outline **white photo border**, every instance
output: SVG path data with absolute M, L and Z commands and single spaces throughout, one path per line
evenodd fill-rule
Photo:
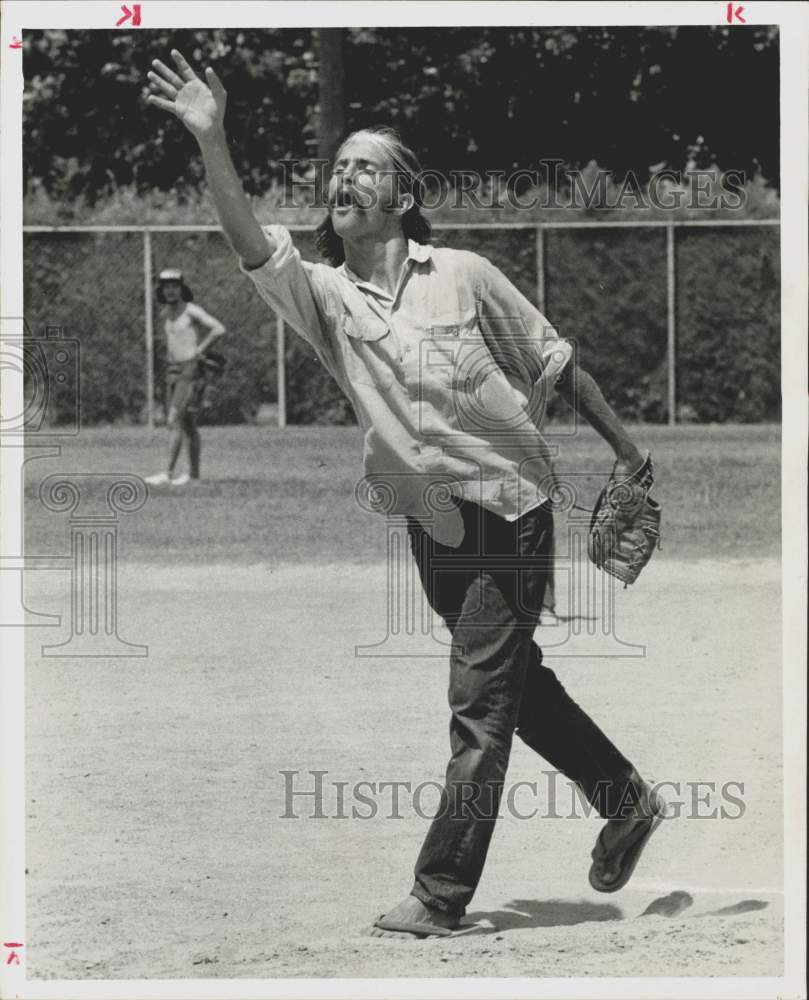
M 751 2 L 743 4 L 747 24 L 776 24 L 780 27 L 782 216 L 781 220 L 782 336 L 782 535 L 784 786 L 785 818 L 785 975 L 780 978 L 662 978 L 468 979 L 106 980 L 27 980 L 24 965 L 1 971 L 12 996 L 28 998 L 199 998 L 342 997 L 349 998 L 494 997 L 657 997 L 788 998 L 805 996 L 806 753 L 807 433 L 807 159 L 809 8 L 804 4 Z M 724 23 L 726 2 L 568 2 L 564 3 L 352 2 L 177 2 L 142 0 L 143 29 L 164 28 L 351 26 L 372 22 L 375 26 L 526 25 L 713 25 Z M 111 29 L 120 15 L 121 3 L 8 0 L 1 5 L 0 48 L 2 192 L 0 206 L 1 311 L 4 317 L 23 317 L 22 232 L 22 53 L 10 43 L 32 29 Z M 24 940 L 25 900 L 23 673 L 24 629 L 0 628 L 0 859 L 0 934 L 3 940 Z M 22 552 L 22 498 L 7 488 L 0 493 L 0 552 Z M 0 371 L 0 403 L 5 414 L 22 412 L 22 381 L 17 372 Z M 15 470 L 23 460 L 22 447 L 0 447 L 0 485 L 18 481 Z M 17 573 L 0 573 L 0 603 L 19 587 Z

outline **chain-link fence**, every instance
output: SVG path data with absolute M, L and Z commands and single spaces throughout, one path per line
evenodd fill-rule
M 474 250 L 489 258 L 543 311 L 564 337 L 577 341 L 581 363 L 593 372 L 611 403 L 624 418 L 649 421 L 769 421 L 780 417 L 780 275 L 778 222 L 733 220 L 708 222 L 592 223 L 435 226 L 437 244 Z M 197 301 L 229 329 L 222 347 L 229 364 L 205 419 L 226 424 L 254 420 L 260 412 L 274 414 L 279 423 L 353 423 L 353 409 L 303 340 L 285 331 L 240 270 L 218 226 L 166 227 L 24 227 L 25 314 L 34 337 L 56 325 L 80 344 L 81 422 L 159 422 L 164 411 L 164 338 L 153 293 L 158 272 L 169 266 L 183 269 Z M 317 260 L 310 227 L 290 227 L 304 259 Z M 58 392 L 49 402 L 48 421 L 60 421 Z

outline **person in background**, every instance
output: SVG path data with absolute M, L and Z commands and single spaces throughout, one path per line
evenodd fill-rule
M 161 311 L 164 327 L 168 363 L 167 370 L 167 425 L 171 432 L 168 462 L 166 470 L 146 478 L 147 484 L 181 486 L 200 478 L 201 441 L 197 421 L 200 404 L 206 385 L 204 361 L 209 348 L 225 333 L 225 326 L 193 301 L 193 296 L 180 270 L 171 268 L 160 272 L 156 296 L 163 307 Z M 189 472 L 175 475 L 175 468 L 184 445 L 188 446 Z

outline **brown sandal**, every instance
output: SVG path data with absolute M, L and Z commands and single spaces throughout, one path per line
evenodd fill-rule
M 593 862 L 587 879 L 594 890 L 605 893 L 612 893 L 621 889 L 626 885 L 633 873 L 646 843 L 665 817 L 665 803 L 657 796 L 655 800 L 655 808 L 652 815 L 636 823 L 628 833 L 608 849 L 603 842 L 603 828 L 599 835 L 591 855 Z M 608 883 L 601 880 L 599 870 L 605 863 L 620 859 L 618 878 Z
M 410 934 L 421 937 L 439 936 L 444 937 L 457 933 L 454 929 L 424 922 L 416 922 L 410 923 L 402 921 L 386 920 L 384 913 L 374 923 L 374 927 L 383 930 Z

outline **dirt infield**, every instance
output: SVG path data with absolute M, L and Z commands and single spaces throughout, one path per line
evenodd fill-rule
M 390 789 L 377 795 L 378 812 L 369 818 L 351 818 L 353 786 L 359 781 L 420 783 L 441 779 L 447 756 L 446 662 L 434 657 L 356 656 L 355 645 L 377 643 L 386 632 L 386 564 L 163 565 L 127 560 L 120 572 L 120 635 L 150 647 L 145 660 L 42 659 L 39 646 L 65 638 L 65 628 L 30 631 L 26 674 L 28 967 L 31 978 L 514 976 L 777 976 L 783 972 L 780 633 L 780 569 L 776 559 L 675 561 L 663 551 L 635 589 L 616 592 L 616 629 L 625 642 L 646 645 L 645 657 L 549 657 L 566 686 L 650 779 L 676 783 L 663 794 L 682 803 L 681 816 L 666 821 L 651 842 L 629 887 L 614 896 L 600 896 L 587 886 L 588 857 L 600 825 L 597 818 L 566 818 L 573 805 L 568 786 L 558 785 L 557 818 L 548 817 L 547 765 L 516 740 L 506 787 L 537 781 L 540 794 L 513 800 L 531 819 L 508 813 L 499 821 L 481 886 L 468 916 L 483 926 L 465 937 L 415 942 L 367 938 L 369 922 L 409 890 L 410 872 L 427 823 L 403 791 L 396 819 Z M 67 614 L 68 583 L 63 573 L 29 573 L 28 605 L 36 611 Z M 283 818 L 290 790 L 313 790 L 313 771 L 324 771 L 323 817 L 311 818 L 313 797 L 291 799 L 299 818 Z M 649 905 L 673 893 L 687 893 L 691 904 L 675 916 L 642 915 Z M 730 782 L 744 783 L 737 807 L 720 790 Z M 556 626 L 538 631 L 539 642 L 558 634 Z M 422 638 L 412 648 L 434 651 Z M 337 782 L 344 785 L 343 819 Z M 436 802 L 425 793 L 422 812 Z

